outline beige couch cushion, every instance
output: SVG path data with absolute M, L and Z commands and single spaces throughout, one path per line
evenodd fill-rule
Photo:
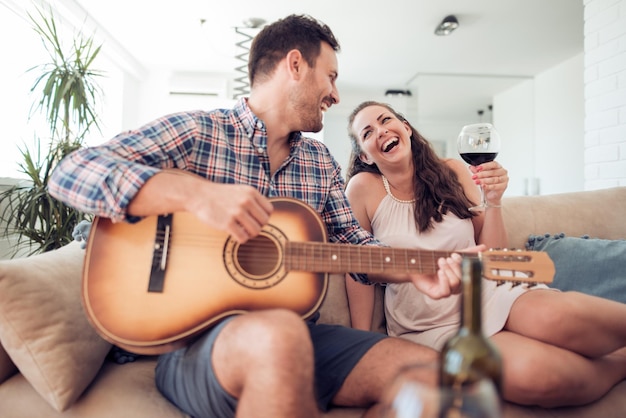
M 22 259 L 0 261 L 0 342 L 22 374 L 39 394 L 54 408 L 59 411 L 67 409 L 81 394 L 97 374 L 110 348 L 110 344 L 101 339 L 89 324 L 82 309 L 80 292 L 83 257 L 84 252 L 79 243 L 74 242 L 58 250 Z

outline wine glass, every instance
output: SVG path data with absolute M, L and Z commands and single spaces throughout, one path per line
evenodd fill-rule
M 440 387 L 432 377 L 437 374 L 438 367 L 437 362 L 428 364 L 417 364 L 409 366 L 401 370 L 381 399 L 381 418 L 501 418 L 501 402 L 495 385 L 491 379 L 482 377 L 458 387 Z
M 462 159 L 469 164 L 475 166 L 494 160 L 500 150 L 501 143 L 499 134 L 491 123 L 478 123 L 464 126 L 459 134 L 457 142 L 458 151 Z M 484 211 L 488 206 L 486 200 L 483 186 L 481 185 L 480 189 L 481 195 L 481 201 L 479 205 L 468 208 L 473 211 Z

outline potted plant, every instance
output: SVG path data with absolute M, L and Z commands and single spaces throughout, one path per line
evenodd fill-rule
M 37 8 L 37 16 L 28 15 L 50 56 L 50 62 L 39 65 L 28 71 L 39 72 L 30 93 L 40 93 L 39 99 L 34 102 L 29 117 L 38 112 L 44 114 L 49 130 L 49 142 L 46 147 L 37 137 L 33 151 L 26 146 L 20 149 L 23 159 L 19 166 L 20 171 L 26 175 L 27 181 L 12 186 L 0 193 L 0 205 L 4 207 L 0 214 L 0 220 L 4 226 L 2 233 L 6 239 L 12 237 L 15 241 L 14 254 L 25 250 L 29 255 L 56 249 L 72 241 L 72 233 L 76 225 L 87 216 L 55 199 L 47 192 L 48 181 L 56 164 L 69 153 L 83 146 L 86 134 L 93 128 L 99 129 L 99 122 L 95 108 L 102 93 L 96 79 L 102 76 L 101 72 L 91 68 L 102 46 L 95 46 L 93 36 L 85 37 L 80 31 L 74 35 L 72 45 L 66 50 L 63 46 L 52 9 L 46 14 Z

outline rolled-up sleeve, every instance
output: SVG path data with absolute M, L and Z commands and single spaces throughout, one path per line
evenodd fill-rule
M 128 219 L 126 214 L 128 205 L 146 181 L 159 171 L 159 169 L 135 163 L 125 163 L 107 159 L 101 152 L 91 149 L 83 149 L 70 155 L 60 162 L 54 171 L 48 186 L 50 194 L 54 197 L 83 212 L 109 218 L 115 222 Z M 85 166 L 89 169 L 78 169 Z
M 147 181 L 162 169 L 169 168 L 185 168 L 187 156 L 192 152 L 196 128 L 195 122 L 192 117 L 181 114 L 176 114 L 158 120 L 137 130 L 124 132 L 102 145 L 80 149 L 64 158 L 55 168 L 49 182 L 48 189 L 52 196 L 81 211 L 108 218 L 114 221 L 134 221 L 138 219 L 127 215 L 128 205 Z

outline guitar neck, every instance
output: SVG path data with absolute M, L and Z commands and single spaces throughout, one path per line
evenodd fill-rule
M 451 252 L 405 249 L 374 246 L 362 246 L 343 244 L 337 244 L 317 242 L 287 242 L 285 249 L 285 266 L 288 271 L 304 271 L 326 273 L 341 273 L 350 272 L 372 274 L 414 273 L 433 274 L 437 269 L 437 260 L 441 257 L 447 257 Z
M 289 271 L 302 271 L 324 273 L 345 273 L 349 272 L 371 274 L 392 274 L 396 273 L 423 274 L 435 274 L 438 268 L 437 260 L 442 257 L 447 257 L 453 252 L 447 251 L 437 251 L 371 246 L 363 246 L 317 242 L 287 242 L 285 247 L 284 262 L 285 269 Z M 480 253 L 483 264 L 483 275 L 485 279 L 501 282 L 528 283 L 551 283 L 555 272 L 553 262 L 545 252 L 506 250 L 490 250 Z

